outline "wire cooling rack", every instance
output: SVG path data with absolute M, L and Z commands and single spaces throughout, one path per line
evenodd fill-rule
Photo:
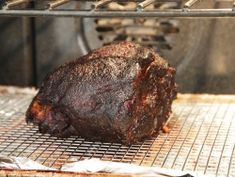
M 159 135 L 142 143 L 135 144 L 129 147 L 114 143 L 91 142 L 77 137 L 62 139 L 39 133 L 37 127 L 25 124 L 25 112 L 34 94 L 7 92 L 0 92 L 0 154 L 5 155 L 27 157 L 40 163 L 50 167 L 60 168 L 63 163 L 92 158 L 97 158 L 110 161 L 131 163 L 144 166 L 155 166 L 173 169 L 195 171 L 206 174 L 216 176 L 235 176 L 235 102 L 235 96 L 195 95 L 179 95 L 177 100 L 173 103 L 173 113 L 168 124 L 170 128 L 170 133 L 160 133 Z

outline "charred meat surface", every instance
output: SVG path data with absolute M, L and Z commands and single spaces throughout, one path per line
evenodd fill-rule
M 37 94 L 30 105 L 26 113 L 26 122 L 31 122 L 39 126 L 40 133 L 48 133 L 55 136 L 66 137 L 74 135 L 82 137 L 92 141 L 115 142 L 119 142 L 125 144 L 132 144 L 143 140 L 157 133 L 169 116 L 171 112 L 171 105 L 173 100 L 176 96 L 175 69 L 170 67 L 168 63 L 152 50 L 130 42 L 120 42 L 122 43 L 113 44 L 97 49 L 82 57 L 72 62 L 65 64 L 58 68 L 47 76 L 41 86 Z

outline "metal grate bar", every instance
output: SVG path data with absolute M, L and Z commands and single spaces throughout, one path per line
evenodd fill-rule
M 235 172 L 235 146 L 233 146 L 232 154 L 228 168 L 228 175 L 226 176 L 234 176 Z
M 65 4 L 69 2 L 71 0 L 57 0 L 55 1 L 49 2 L 48 5 L 49 10 L 51 10 L 57 7 Z
M 193 6 L 193 5 L 199 1 L 200 0 L 190 0 L 188 1 L 187 1 L 184 5 L 185 8 L 189 8 Z
M 142 2 L 137 5 L 137 10 L 142 10 L 148 6 L 154 3 L 156 0 L 146 0 Z
M 185 3 L 183 7 L 177 7 L 169 5 L 171 3 L 180 3 L 183 1 L 177 0 L 143 0 L 145 1 L 137 0 L 132 0 L 128 1 L 120 0 L 98 0 L 100 1 L 91 0 L 87 1 L 83 0 L 72 0 L 74 2 L 79 4 L 72 9 L 65 7 L 55 10 L 55 8 L 67 3 L 72 2 L 71 0 L 57 0 L 48 2 L 48 6 L 43 9 L 37 9 L 36 6 L 34 8 L 30 7 L 31 9 L 17 7 L 17 9 L 14 9 L 14 6 L 33 0 L 15 0 L 13 1 L 9 1 L 6 6 L 3 6 L 3 9 L 0 10 L 0 16 L 15 17 L 27 16 L 32 17 L 44 17 L 48 16 L 61 17 L 73 17 L 102 18 L 107 18 L 120 17 L 127 18 L 150 17 L 179 17 L 183 18 L 190 17 L 200 18 L 205 17 L 211 17 L 215 18 L 220 17 L 235 17 L 234 7 L 235 5 L 234 0 L 225 1 L 229 3 L 233 4 L 225 8 L 219 8 L 214 4 L 219 2 L 223 2 L 222 0 L 212 1 L 210 2 L 213 4 L 211 8 L 199 8 L 197 7 L 193 8 L 193 5 L 197 3 L 203 6 L 205 1 L 193 0 L 189 0 Z M 119 6 L 119 8 L 109 9 L 104 5 L 109 5 L 116 4 L 115 8 Z M 135 3 L 129 9 L 124 5 L 119 4 Z M 91 4 L 91 8 L 87 9 L 86 10 L 87 6 L 80 5 L 86 3 Z M 168 3 L 168 9 L 164 9 L 164 4 Z M 145 8 L 152 4 L 154 4 L 154 8 Z M 35 3 L 41 2 L 37 0 L 34 0 L 34 4 Z
M 7 9 L 8 9 L 12 7 L 17 6 L 21 4 L 29 2 L 31 0 L 15 0 L 13 1 L 7 1 L 4 7 L 2 8 Z
M 47 16 L 64 17 L 83 17 L 96 18 L 94 17 L 101 18 L 105 18 L 122 17 L 126 18 L 126 17 L 130 18 L 149 17 L 176 17 L 174 18 L 183 17 L 205 17 L 209 18 L 222 17 L 235 17 L 235 12 L 231 9 L 191 9 L 186 11 L 178 9 L 168 10 L 145 11 L 141 12 L 133 11 L 80 11 L 72 10 L 68 11 L 60 10 L 47 11 L 41 10 L 6 10 L 2 9 L 4 10 L 0 10 L 0 16 L 13 17 L 27 16 L 30 17 L 43 17 Z
M 100 1 L 92 3 L 92 7 L 93 9 L 97 9 L 112 2 L 114 0 L 100 0 Z

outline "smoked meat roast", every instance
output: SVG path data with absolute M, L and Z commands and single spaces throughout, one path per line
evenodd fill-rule
M 54 136 L 63 137 L 78 136 L 90 141 L 112 142 L 116 142 L 128 145 L 134 143 L 138 142 L 157 134 L 162 126 L 170 116 L 172 101 L 176 96 L 175 69 L 171 66 L 154 51 L 137 44 L 129 42 L 122 42 L 120 43 L 114 43 L 97 49 L 74 61 L 66 63 L 47 75 L 39 89 L 39 91 L 32 101 L 26 113 L 26 119 L 27 123 L 32 123 L 38 126 L 41 133 L 48 133 Z

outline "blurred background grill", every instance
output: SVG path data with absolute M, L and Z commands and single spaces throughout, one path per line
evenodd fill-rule
M 235 91 L 233 75 L 235 74 L 234 66 L 235 62 L 233 53 L 235 45 L 232 45 L 235 41 L 234 27 L 233 18 L 194 18 L 198 16 L 210 17 L 227 16 L 234 16 L 233 5 L 234 2 L 229 0 L 187 1 L 180 0 L 154 1 L 149 0 L 145 1 L 75 1 L 61 0 L 53 1 L 13 0 L 11 1 L 1 1 L 2 10 L 0 10 L 0 42 L 1 46 L 0 55 L 0 84 L 5 85 L 34 86 L 38 86 L 47 73 L 60 64 L 78 57 L 85 54 L 92 49 L 108 44 L 113 41 L 120 41 L 124 40 L 133 41 L 153 48 L 169 61 L 174 66 L 177 68 L 177 82 L 179 85 L 179 91 L 193 93 L 197 92 L 204 93 L 234 93 Z M 36 18 L 26 17 L 27 16 L 40 16 Z M 192 18 L 174 18 L 180 16 Z M 104 18 L 104 17 L 111 16 L 113 18 Z M 167 17 L 161 18 L 162 14 Z M 70 18 L 63 17 L 68 15 Z M 55 16 L 61 16 L 56 19 Z M 84 18 L 89 16 L 93 18 Z M 72 18 L 76 16 L 80 18 Z

